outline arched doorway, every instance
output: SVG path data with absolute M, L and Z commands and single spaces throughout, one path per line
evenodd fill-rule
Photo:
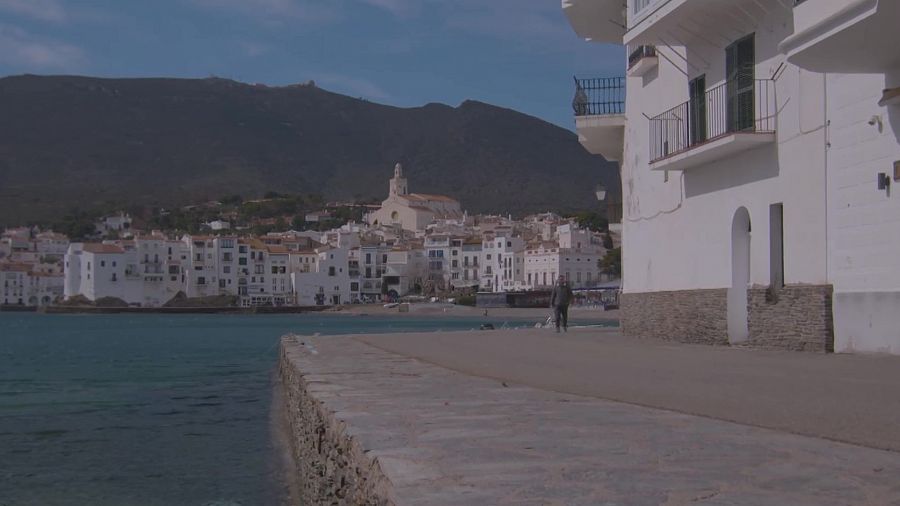
M 741 207 L 734 214 L 732 225 L 731 249 L 732 283 L 727 296 L 727 327 L 729 342 L 733 344 L 746 341 L 749 337 L 748 320 L 748 303 L 747 292 L 750 279 L 750 255 L 751 223 L 749 213 L 746 208 Z

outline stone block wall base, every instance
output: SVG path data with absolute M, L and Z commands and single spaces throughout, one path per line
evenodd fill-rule
M 834 351 L 834 329 L 832 311 L 832 285 L 789 285 L 772 292 L 766 287 L 753 287 L 748 290 L 748 319 L 749 339 L 741 346 L 798 351 L 829 352 Z M 636 337 L 648 337 L 690 343 L 729 345 L 727 330 L 727 289 L 713 289 L 634 293 L 622 293 L 621 298 L 621 327 L 624 334 Z
M 624 293 L 620 296 L 621 319 L 621 327 L 624 334 L 636 337 L 647 337 L 691 343 L 727 345 L 727 289 L 706 289 L 662 292 Z
M 392 485 L 382 472 L 378 463 L 367 455 L 354 438 L 347 433 L 345 424 L 339 420 L 318 401 L 311 392 L 303 374 L 290 359 L 287 350 L 282 345 L 279 373 L 283 388 L 286 413 L 290 426 L 290 439 L 294 461 L 298 474 L 300 505 L 334 505 L 343 504 L 381 506 L 392 505 Z
M 781 349 L 795 351 L 834 352 L 834 332 L 832 308 L 833 285 L 788 285 L 776 290 L 771 290 L 767 287 L 753 286 L 748 292 L 749 336 L 747 345 L 758 348 Z

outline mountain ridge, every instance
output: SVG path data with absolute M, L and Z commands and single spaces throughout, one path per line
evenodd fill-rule
M 618 187 L 617 166 L 583 150 L 573 132 L 520 112 L 471 99 L 454 106 L 438 103 L 406 108 L 372 102 L 331 92 L 311 83 L 282 86 L 253 85 L 220 78 L 108 78 L 22 75 L 0 78 L 0 198 L 0 224 L 52 219 L 72 209 L 91 210 L 123 203 L 153 206 L 175 206 L 237 193 L 249 197 L 271 191 L 321 194 L 329 199 L 384 199 L 394 163 L 403 163 L 413 192 L 446 194 L 455 197 L 471 212 L 521 213 L 596 207 L 592 189 L 599 181 L 615 192 Z

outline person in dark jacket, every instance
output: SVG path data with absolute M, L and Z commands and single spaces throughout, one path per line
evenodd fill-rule
M 561 324 L 564 331 L 567 331 L 568 308 L 573 297 L 573 293 L 564 276 L 560 276 L 551 294 L 550 301 L 550 306 L 554 311 L 554 316 L 556 328 L 556 332 L 559 333 Z

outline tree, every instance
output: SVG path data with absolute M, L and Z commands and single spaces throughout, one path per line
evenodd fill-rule
M 608 220 L 600 213 L 592 211 L 582 211 L 570 216 L 570 217 L 575 219 L 579 226 L 583 228 L 598 232 L 608 231 Z
M 603 237 L 603 247 L 608 250 L 613 249 L 614 247 L 614 242 L 612 237 L 608 230 L 607 231 Z
M 603 273 L 613 276 L 620 277 L 622 272 L 621 255 L 621 246 L 620 248 L 609 249 L 604 257 L 600 260 L 600 266 Z

